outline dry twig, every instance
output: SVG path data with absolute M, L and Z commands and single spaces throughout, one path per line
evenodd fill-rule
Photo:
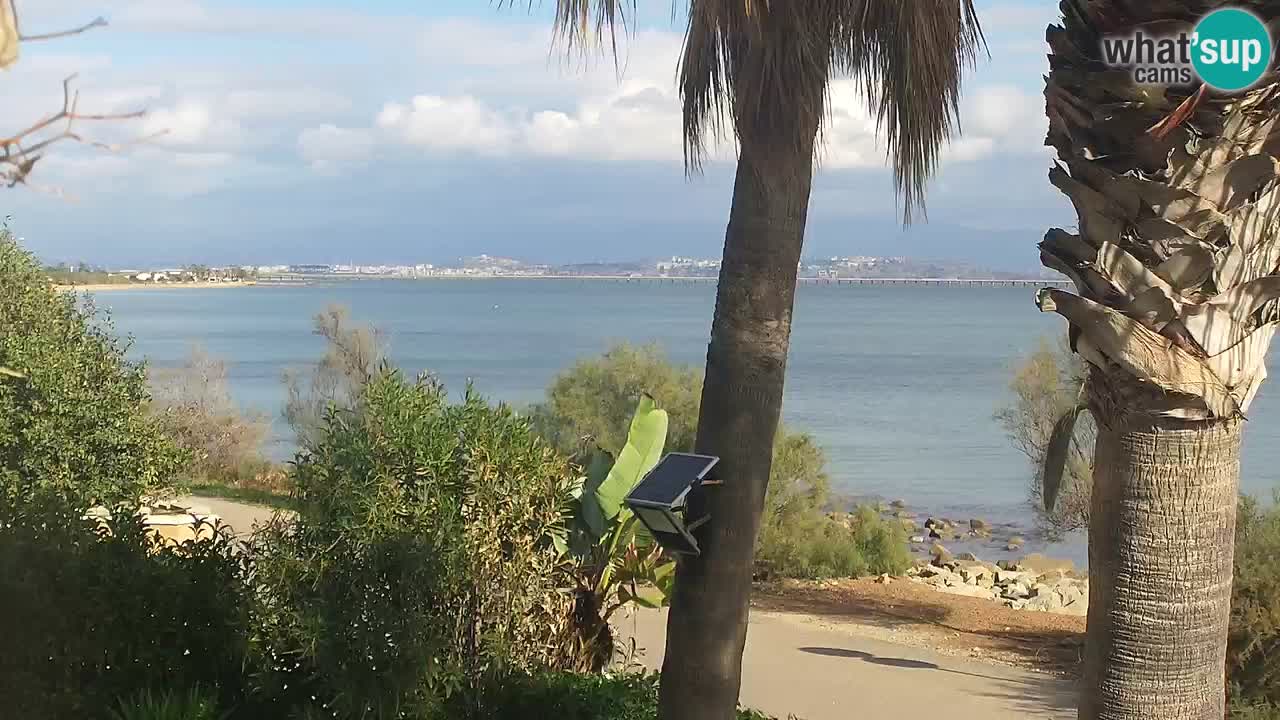
M 143 116 L 146 110 L 118 113 L 83 113 L 79 111 L 79 92 L 71 87 L 77 75 L 73 74 L 63 80 L 63 102 L 61 110 L 44 118 L 8 137 L 0 137 L 0 182 L 10 187 L 28 183 L 28 177 L 49 146 L 61 141 L 68 140 L 109 151 L 116 152 L 127 146 L 153 139 L 164 132 L 136 139 L 127 143 L 106 143 L 85 138 L 76 128 L 76 121 L 107 121 L 137 119 Z M 104 18 L 99 17 L 81 26 L 63 31 L 32 35 L 23 35 L 20 30 L 15 0 L 0 0 L 0 16 L 7 14 L 15 41 L 39 41 L 76 35 L 108 24 Z M 16 48 L 12 54 L 16 60 Z

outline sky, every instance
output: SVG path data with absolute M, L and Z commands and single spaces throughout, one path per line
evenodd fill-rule
M 18 64 L 0 75 L 2 135 L 60 108 L 62 79 L 75 72 L 82 112 L 111 113 L 146 108 L 149 114 L 137 121 L 77 124 L 87 139 L 126 145 L 115 152 L 63 143 L 40 162 L 30 188 L 0 189 L 0 216 L 45 260 L 115 265 L 446 262 L 481 253 L 552 263 L 651 259 L 674 255 L 719 256 L 731 195 L 735 149 L 731 140 L 718 146 L 701 176 L 685 177 L 675 70 L 684 31 L 668 0 L 640 0 L 638 23 L 622 41 L 619 63 L 606 55 L 570 56 L 552 44 L 550 0 L 535 8 L 476 0 L 17 0 L 24 33 L 64 30 L 103 15 L 110 26 L 72 37 L 24 44 Z M 819 154 L 806 245 L 807 257 L 866 254 L 966 261 L 996 269 L 1031 270 L 1037 266 L 1036 243 L 1050 226 L 1073 224 L 1070 206 L 1046 181 L 1052 155 L 1043 146 L 1044 29 L 1055 20 L 1056 4 L 1037 0 L 978 0 L 990 52 L 965 79 L 960 135 L 949 145 L 928 196 L 928 219 L 905 230 L 874 118 L 847 78 L 833 83 L 825 142 Z

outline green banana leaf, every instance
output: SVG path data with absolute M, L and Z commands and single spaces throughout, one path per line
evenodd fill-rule
M 663 455 L 669 420 L 666 411 L 659 409 L 651 396 L 645 394 L 641 398 L 638 408 L 633 418 L 626 443 L 606 477 L 595 489 L 594 496 L 603 518 L 608 521 L 630 513 L 623 508 L 623 500 L 657 464 Z

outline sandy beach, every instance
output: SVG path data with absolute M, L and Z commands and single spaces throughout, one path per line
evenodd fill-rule
M 95 292 L 130 290 L 168 290 L 201 289 L 236 288 L 256 285 L 253 281 L 236 282 L 232 283 L 204 281 L 206 282 L 156 283 L 114 283 L 71 285 L 56 285 L 55 289 L 62 292 Z

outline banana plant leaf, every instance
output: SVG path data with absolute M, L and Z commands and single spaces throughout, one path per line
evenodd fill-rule
M 623 500 L 658 463 L 661 459 L 664 449 L 669 420 L 666 411 L 658 408 L 653 398 L 646 394 L 642 397 L 632 422 L 626 443 L 605 478 L 594 490 L 595 501 L 604 519 L 608 521 L 630 513 L 623 508 Z
M 582 491 L 579 498 L 579 517 L 588 530 L 593 542 L 603 539 L 608 531 L 607 525 L 608 521 L 597 497 L 597 491 L 607 479 L 614 464 L 614 458 L 604 450 L 597 449 L 593 455 L 587 468 L 587 473 Z

